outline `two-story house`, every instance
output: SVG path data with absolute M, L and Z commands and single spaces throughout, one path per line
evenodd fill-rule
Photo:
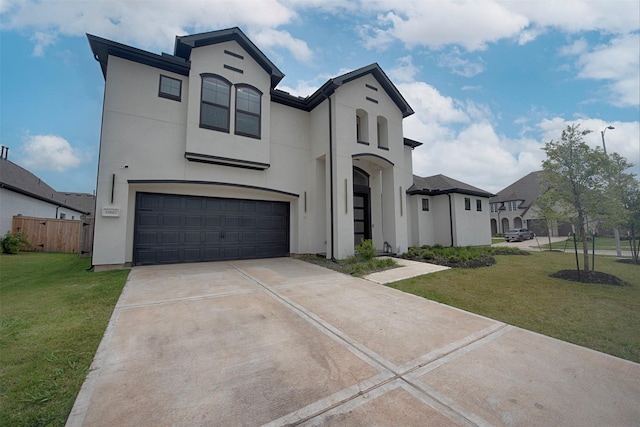
M 93 264 L 99 269 L 121 266 L 286 256 L 292 253 L 324 253 L 329 258 L 342 259 L 354 253 L 354 244 L 370 238 L 376 247 L 402 253 L 412 244 L 423 244 L 418 233 L 413 233 L 411 216 L 422 213 L 407 191 L 413 185 L 412 150 L 422 144 L 403 137 L 402 120 L 414 112 L 377 63 L 331 79 L 309 97 L 296 97 L 275 88 L 284 75 L 237 27 L 213 32 L 176 37 L 174 53 L 158 55 L 88 34 L 89 44 L 105 78 L 104 104 L 99 163 Z M 488 215 L 477 222 L 487 225 Z

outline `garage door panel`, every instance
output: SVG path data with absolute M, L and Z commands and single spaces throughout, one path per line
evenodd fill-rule
M 173 195 L 150 193 L 138 193 L 136 207 L 134 255 L 135 265 L 174 263 L 289 256 L 289 204 L 285 202 L 275 202 Z
M 186 215 L 185 218 L 185 226 L 188 227 L 201 227 L 203 224 L 203 220 L 202 216 L 198 215 Z

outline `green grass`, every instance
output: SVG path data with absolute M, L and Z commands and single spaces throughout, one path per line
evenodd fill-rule
M 129 270 L 122 270 L 98 273 L 85 271 L 90 265 L 90 258 L 80 258 L 75 254 L 37 253 L 22 252 L 16 255 L 0 255 L 0 426 L 60 426 L 64 425 L 91 363 L 112 312 L 126 280 Z
M 491 242 L 493 244 L 498 243 L 505 242 L 505 239 L 502 237 L 492 237 Z
M 541 252 L 526 257 L 502 255 L 495 256 L 497 263 L 493 266 L 474 269 L 454 269 L 393 283 L 391 287 L 527 329 L 636 362 L 640 362 L 640 272 L 640 266 L 619 263 L 612 257 L 596 256 L 597 270 L 617 276 L 632 285 L 623 287 L 577 283 L 549 277 L 549 274 L 565 269 L 576 268 L 574 255 L 554 252 Z
M 616 250 L 615 239 L 611 237 L 596 237 L 595 242 L 595 250 Z M 568 241 L 555 242 L 551 244 L 551 249 L 558 249 L 562 250 L 566 247 L 567 251 L 574 250 L 573 238 Z M 538 236 L 538 240 L 542 249 L 549 249 L 548 240 L 546 236 Z M 620 240 L 620 246 L 622 251 L 630 251 L 629 240 Z M 593 243 L 590 239 L 588 242 L 589 251 L 591 251 L 593 247 Z M 582 242 L 578 239 L 578 249 L 582 250 Z M 536 246 L 535 241 L 530 241 L 532 246 Z

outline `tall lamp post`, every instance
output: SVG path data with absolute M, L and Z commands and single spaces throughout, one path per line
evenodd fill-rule
M 608 126 L 601 131 L 602 140 L 604 153 L 606 155 L 607 153 L 605 141 L 605 136 L 604 136 L 607 129 L 612 130 L 616 128 L 614 127 L 610 125 L 611 126 Z
M 615 239 L 617 256 L 621 258 L 621 252 L 620 241 L 619 232 L 618 227 L 614 228 L 614 237 Z M 605 133 L 607 129 L 612 130 L 616 128 L 611 125 L 606 127 L 601 131 L 601 134 L 604 154 L 607 155 L 606 145 L 605 140 Z

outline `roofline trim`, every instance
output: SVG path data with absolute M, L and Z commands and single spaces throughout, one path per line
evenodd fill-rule
M 71 206 L 67 204 L 58 202 L 53 199 L 48 199 L 45 197 L 26 191 L 14 186 L 4 183 L 0 183 L 0 188 L 4 188 L 10 191 L 24 195 L 50 204 L 55 206 L 62 207 L 78 212 L 85 215 L 90 215 L 90 212 L 86 212 L 75 207 Z

